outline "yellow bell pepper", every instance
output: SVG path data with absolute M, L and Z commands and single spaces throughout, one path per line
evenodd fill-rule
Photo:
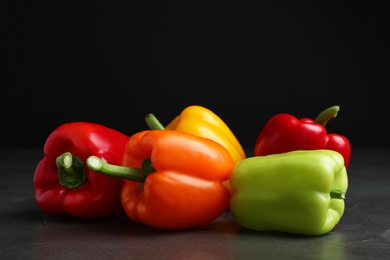
M 187 107 L 164 128 L 166 129 L 190 133 L 194 135 L 210 139 L 222 145 L 230 154 L 235 164 L 246 158 L 245 152 L 238 140 L 231 130 L 223 120 L 212 111 L 202 106 L 196 105 L 192 105 Z M 146 116 L 146 121 L 151 129 L 162 128 L 160 127 L 156 127 L 155 120 L 152 124 L 153 113 Z M 223 182 L 223 184 L 232 192 L 229 180 Z

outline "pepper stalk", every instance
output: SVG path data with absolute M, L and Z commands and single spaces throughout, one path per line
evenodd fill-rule
M 65 152 L 56 158 L 56 164 L 58 168 L 58 175 L 60 184 L 69 188 L 74 188 L 80 186 L 85 181 L 86 177 L 85 169 L 84 164 L 78 157 L 74 155 L 69 152 Z
M 329 121 L 329 120 L 336 117 L 340 109 L 340 107 L 336 105 L 328 108 L 323 111 L 315 118 L 314 122 L 323 126 L 324 128 Z
M 143 168 L 134 168 L 130 167 L 111 164 L 102 161 L 99 157 L 95 156 L 89 156 L 86 162 L 89 168 L 97 172 L 108 176 L 120 178 L 138 182 L 144 182 L 148 175 L 156 171 L 155 170 L 152 165 L 149 161 L 143 161 Z

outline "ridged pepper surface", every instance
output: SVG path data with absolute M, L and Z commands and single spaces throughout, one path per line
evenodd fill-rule
M 56 216 L 72 216 L 80 218 L 91 219 L 101 218 L 117 213 L 124 212 L 120 200 L 120 194 L 123 184 L 122 180 L 97 173 L 85 166 L 85 162 L 88 157 L 92 155 L 98 156 L 107 162 L 114 163 L 121 163 L 126 144 L 129 138 L 128 136 L 118 131 L 99 124 L 88 122 L 71 122 L 59 126 L 49 135 L 44 145 L 44 157 L 39 161 L 34 174 L 34 185 L 36 202 L 41 210 L 49 215 Z
M 319 113 L 315 120 L 308 118 L 303 118 L 299 119 L 292 115 L 284 113 L 278 114 L 271 118 L 262 129 L 258 135 L 254 149 L 254 156 L 260 156 L 281 153 L 296 150 L 330 149 L 339 152 L 344 158 L 344 163 L 347 169 L 348 168 L 351 154 L 351 146 L 349 141 L 345 136 L 334 133 L 328 133 L 325 127 L 329 120 L 336 117 L 340 109 L 340 106 L 333 106 Z
M 260 231 L 277 231 L 316 236 L 328 233 L 338 224 L 344 212 L 345 206 L 345 196 L 348 186 L 348 179 L 343 157 L 340 153 L 330 150 L 320 150 L 302 150 L 264 156 L 250 157 L 239 162 L 232 171 L 230 179 L 233 190 L 230 202 L 230 210 L 235 220 L 242 226 L 249 229 Z
M 133 134 L 128 141 L 121 165 L 107 164 L 95 157 L 91 157 L 86 161 L 89 167 L 103 174 L 125 179 L 125 183 L 121 193 L 121 200 L 128 217 L 136 222 L 157 228 L 166 229 L 182 229 L 205 225 L 217 218 L 229 208 L 230 191 L 221 183 L 229 178 L 234 165 L 232 158 L 225 148 L 212 140 L 187 133 L 171 130 L 146 130 Z

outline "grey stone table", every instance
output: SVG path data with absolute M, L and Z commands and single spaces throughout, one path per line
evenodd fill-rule
M 41 150 L 0 150 L 1 179 L 0 184 L 0 255 L 2 259 L 182 259 L 390 259 L 390 150 L 355 148 L 352 152 L 350 165 L 348 170 L 349 184 L 346 200 L 346 210 L 339 224 L 329 233 L 323 236 L 311 237 L 275 232 L 258 232 L 245 229 L 236 224 L 228 211 L 207 226 L 198 228 L 175 231 L 158 230 L 132 222 L 124 213 L 103 219 L 90 221 L 71 218 L 57 218 L 48 216 L 39 210 L 35 202 L 33 184 L 34 167 L 43 155 Z

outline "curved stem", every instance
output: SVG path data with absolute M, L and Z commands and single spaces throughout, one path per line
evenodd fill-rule
M 134 181 L 139 182 L 144 182 L 147 176 L 155 171 L 151 164 L 144 168 L 133 168 L 125 166 L 115 165 L 104 162 L 98 157 L 94 156 L 90 156 L 86 162 L 89 168 L 97 172 L 108 176 L 120 178 Z
M 151 113 L 150 113 L 145 116 L 145 120 L 147 124 L 151 130 L 164 130 L 165 128 L 155 116 Z
M 340 107 L 338 106 L 333 106 L 323 111 L 318 115 L 314 121 L 315 123 L 320 124 L 321 124 L 324 128 L 328 122 L 331 118 L 335 118 L 336 117 L 338 112 L 340 109 Z
M 331 198 L 334 199 L 345 199 L 345 197 L 346 193 L 343 191 L 339 189 L 333 188 L 330 193 Z
M 56 158 L 56 164 L 58 168 L 59 183 L 64 186 L 70 188 L 74 188 L 81 185 L 86 180 L 86 174 L 84 164 L 78 157 L 68 152 L 66 152 Z

